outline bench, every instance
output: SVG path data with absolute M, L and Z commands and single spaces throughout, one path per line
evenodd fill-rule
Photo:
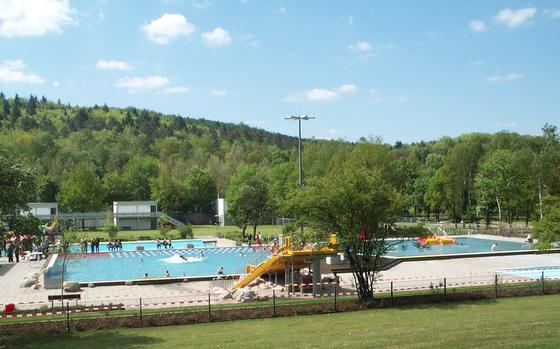
M 75 299 L 77 300 L 81 298 L 81 295 L 79 294 L 66 294 L 62 295 L 58 294 L 56 295 L 48 295 L 48 301 L 60 300 Z

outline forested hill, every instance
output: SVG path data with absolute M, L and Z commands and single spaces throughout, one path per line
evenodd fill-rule
M 275 157 L 289 158 L 297 145 L 297 138 L 271 132 L 241 124 L 235 124 L 163 114 L 148 110 L 131 107 L 125 108 L 111 108 L 105 105 L 89 107 L 73 106 L 33 96 L 8 98 L 0 92 L 0 146 L 9 150 L 45 180 L 52 181 L 59 185 L 67 178 L 70 170 L 85 162 L 95 169 L 96 174 L 112 182 L 132 166 L 141 167 L 145 170 L 162 167 L 169 176 L 184 176 L 187 169 L 195 165 L 208 170 L 215 176 L 219 191 L 223 194 L 234 169 L 246 163 L 266 164 L 275 161 Z M 150 195 L 148 189 L 131 195 L 108 188 L 111 199 L 148 199 Z M 52 193 L 40 194 L 38 200 L 54 200 Z
M 166 212 L 203 212 L 213 215 L 212 202 L 218 194 L 237 204 L 232 206 L 263 221 L 291 213 L 284 204 L 298 184 L 297 139 L 246 126 L 169 115 L 133 108 L 113 108 L 105 106 L 83 107 L 67 105 L 32 96 L 7 98 L 0 93 L 0 151 L 6 151 L 33 171 L 36 186 L 33 201 L 58 201 L 72 211 L 96 210 L 112 201 L 155 199 Z M 560 197 L 560 139 L 556 126 L 546 124 L 540 137 L 507 132 L 492 134 L 475 133 L 412 144 L 397 143 L 391 146 L 374 139 L 362 139 L 355 143 L 340 141 L 306 140 L 303 154 L 304 174 L 307 182 L 326 177 L 341 169 L 360 170 L 379 175 L 402 196 L 403 212 L 426 215 L 444 215 L 453 220 L 478 220 L 497 215 L 510 221 L 517 218 L 531 219 L 543 215 L 547 197 Z M 242 205 L 259 200 L 261 204 L 249 208 Z M 238 213 L 238 219 L 246 223 L 249 218 Z

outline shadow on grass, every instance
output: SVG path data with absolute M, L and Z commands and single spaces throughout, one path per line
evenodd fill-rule
M 399 305 L 391 308 L 391 309 L 406 310 L 415 309 L 419 310 L 423 309 L 430 310 L 428 309 L 449 310 L 454 310 L 460 307 L 472 305 L 489 305 L 497 303 L 495 299 L 479 299 L 477 300 L 455 300 L 436 302 L 428 302 L 416 304 Z
M 94 331 L 83 334 L 74 333 L 69 335 L 55 335 L 51 334 L 37 335 L 29 335 L 18 337 L 5 337 L 0 339 L 0 348 L 13 349 L 52 349 L 97 349 L 101 348 L 106 349 L 121 349 L 142 347 L 148 345 L 152 345 L 155 347 L 159 347 L 163 345 L 162 339 L 153 337 L 124 333 L 117 330 L 113 331 L 106 331 L 100 332 Z

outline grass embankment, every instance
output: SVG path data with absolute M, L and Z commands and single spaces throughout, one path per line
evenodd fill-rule
M 531 297 L 503 299 L 496 301 L 485 301 L 417 306 L 335 314 L 203 324 L 186 326 L 117 330 L 76 333 L 65 337 L 28 337 L 10 340 L 9 347 L 25 349 L 71 348 L 76 349 L 101 348 L 164 348 L 168 349 L 194 347 L 205 348 L 217 347 L 238 348 L 337 348 L 341 347 L 358 348 L 388 347 L 393 348 L 430 348 L 434 347 L 463 348 L 483 347 L 492 348 L 560 348 L 560 307 L 559 296 Z

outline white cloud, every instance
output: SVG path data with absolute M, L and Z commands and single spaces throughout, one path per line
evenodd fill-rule
M 486 31 L 486 27 L 485 23 L 481 20 L 472 20 L 469 24 L 470 29 L 474 32 L 484 32 Z
M 473 60 L 475 61 L 471 61 L 470 64 L 475 66 L 479 66 L 484 65 L 484 62 L 480 60 Z
M 515 28 L 525 23 L 529 20 L 535 16 L 536 10 L 535 8 L 525 8 L 514 10 L 507 8 L 499 11 L 499 12 L 494 18 L 495 21 L 501 24 L 505 25 L 510 28 Z
M 284 98 L 284 101 L 289 102 L 299 102 L 308 101 L 312 102 L 327 101 L 331 101 L 337 99 L 342 95 L 347 94 L 352 94 L 358 92 L 358 88 L 356 85 L 348 83 L 332 89 L 316 88 L 305 91 L 298 93 L 293 94 Z
M 56 80 L 52 81 L 52 86 L 54 87 L 58 87 L 60 86 L 60 82 Z
M 488 76 L 486 80 L 490 83 L 503 83 L 512 82 L 520 79 L 523 78 L 523 74 L 514 73 L 510 73 L 506 75 L 498 75 Z
M 70 7 L 69 0 L 0 0 L 0 36 L 11 37 L 42 36 L 50 32 L 61 33 L 63 25 L 76 23 L 71 16 L 75 10 Z
M 330 134 L 334 134 L 339 132 L 339 130 L 335 128 L 331 128 L 328 132 Z
M 369 42 L 363 41 L 361 41 L 354 44 L 349 45 L 348 47 L 349 49 L 365 53 L 368 53 L 372 51 L 372 46 Z
M 193 3 L 193 7 L 197 9 L 203 10 L 209 7 L 211 4 L 208 0 L 204 0 L 202 1 L 196 1 Z
M 22 60 L 4 60 L 0 65 L 0 83 L 19 83 L 40 84 L 44 82 L 44 79 L 35 74 L 24 71 L 25 65 Z
M 127 63 L 122 61 L 112 60 L 98 60 L 96 63 L 96 68 L 102 70 L 128 70 L 132 69 L 130 65 Z
M 141 77 L 127 77 L 119 79 L 117 83 L 117 87 L 126 88 L 130 90 L 145 90 L 158 88 L 167 85 L 170 81 L 165 77 L 159 76 L 155 76 Z
M 176 86 L 172 87 L 166 88 L 163 90 L 164 93 L 169 94 L 173 94 L 186 93 L 190 92 L 190 88 L 182 86 Z
M 408 101 L 409 97 L 407 94 L 400 95 L 398 96 L 387 96 L 383 95 L 378 91 L 374 89 L 370 89 L 368 92 L 370 99 L 372 103 L 379 103 L 386 102 L 393 103 L 402 104 Z
M 213 89 L 209 91 L 212 96 L 216 96 L 219 97 L 227 95 L 229 93 L 225 90 L 215 90 Z
M 204 33 L 200 36 L 204 44 L 210 47 L 216 47 L 228 45 L 231 43 L 231 38 L 228 32 L 224 29 L 217 27 L 213 31 Z
M 166 13 L 160 17 L 141 27 L 141 30 L 145 32 L 149 40 L 158 44 L 166 44 L 171 40 L 183 36 L 187 36 L 191 34 L 195 31 L 195 26 L 191 24 L 187 21 L 186 17 L 180 14 L 174 14 Z
M 552 9 L 548 9 L 543 11 L 544 14 L 549 16 L 549 18 L 553 19 L 560 18 L 560 9 L 554 8 Z
M 284 14 L 286 12 L 286 8 L 285 7 L 282 7 L 278 8 L 276 11 L 275 9 L 275 14 Z
M 338 93 L 334 91 L 326 89 L 316 88 L 291 95 L 285 98 L 284 101 L 289 102 L 315 101 L 328 101 L 336 99 L 339 97 Z
M 352 94 L 357 92 L 358 91 L 358 87 L 356 85 L 352 84 L 344 84 L 336 89 L 336 91 L 340 94 Z

